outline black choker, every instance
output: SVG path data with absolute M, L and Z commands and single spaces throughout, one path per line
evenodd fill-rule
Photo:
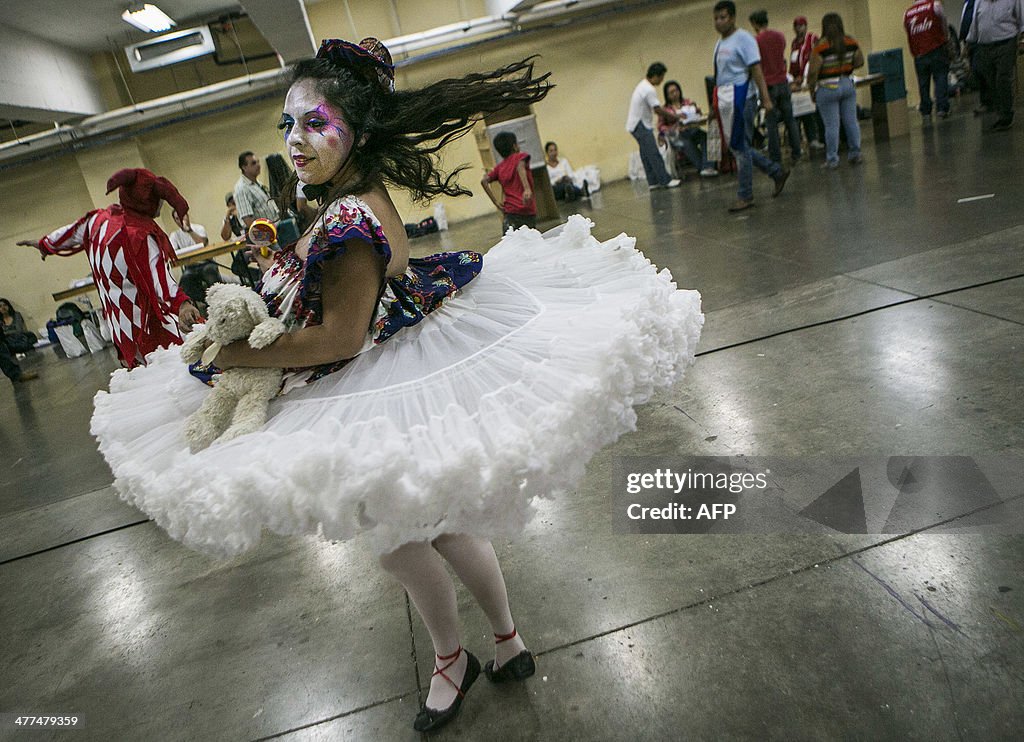
M 330 181 L 320 184 L 307 184 L 302 187 L 303 193 L 307 200 L 314 200 L 322 202 L 334 186 Z

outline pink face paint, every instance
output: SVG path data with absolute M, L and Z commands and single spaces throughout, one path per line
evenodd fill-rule
M 352 150 L 353 134 L 341 111 L 330 105 L 316 89 L 315 80 L 300 80 L 291 87 L 287 96 L 280 126 L 284 130 L 286 144 L 300 181 L 306 184 L 319 184 L 330 180 L 341 168 Z

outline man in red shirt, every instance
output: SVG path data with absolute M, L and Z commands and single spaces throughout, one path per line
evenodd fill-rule
M 533 191 L 534 185 L 533 176 L 529 167 L 530 155 L 520 151 L 515 133 L 505 131 L 496 135 L 493 141 L 495 150 L 503 158 L 499 164 L 485 175 L 481 182 L 487 194 L 495 205 L 503 214 L 503 232 L 525 226 L 532 228 L 536 225 L 536 204 Z M 488 184 L 498 181 L 502 189 L 503 197 L 500 203 Z
M 917 0 L 905 11 L 904 24 L 918 80 L 920 97 L 919 111 L 926 120 L 932 113 L 931 83 L 934 79 L 935 105 L 939 118 L 945 118 L 949 115 L 948 78 L 950 63 L 947 44 L 949 40 L 948 27 L 941 2 L 937 0 Z
M 766 10 L 757 10 L 748 17 L 754 30 L 760 54 L 762 68 L 772 105 L 765 118 L 768 143 L 768 153 L 771 160 L 781 164 L 782 158 L 778 126 L 780 120 L 784 123 L 788 134 L 793 162 L 797 162 L 801 156 L 801 144 L 799 128 L 793 116 L 790 88 L 787 76 L 786 48 L 787 43 L 782 33 L 768 28 L 768 16 Z
M 803 16 L 798 16 L 792 21 L 795 35 L 790 47 L 790 53 L 789 74 L 792 79 L 791 90 L 795 92 L 803 88 L 811 54 L 818 41 L 818 36 L 813 33 L 808 32 L 808 19 Z M 810 150 L 824 150 L 824 127 L 819 114 L 815 111 L 796 118 L 799 124 L 803 126 Z

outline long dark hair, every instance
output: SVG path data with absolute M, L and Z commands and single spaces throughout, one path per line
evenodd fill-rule
M 439 195 L 459 196 L 473 194 L 456 182 L 458 175 L 469 166 L 463 165 L 448 173 L 441 170 L 437 154 L 443 147 L 467 133 L 479 118 L 511 106 L 527 106 L 544 98 L 553 86 L 548 80 L 550 73 L 534 77 L 534 58 L 530 57 L 497 70 L 442 80 L 417 90 L 390 92 L 350 69 L 341 68 L 324 59 L 303 60 L 296 65 L 292 75 L 292 83 L 307 79 L 315 79 L 318 90 L 329 102 L 343 111 L 347 123 L 352 129 L 354 146 L 344 169 L 352 174 L 345 182 L 333 185 L 320 201 L 322 214 L 326 206 L 341 196 L 367 192 L 380 180 L 408 190 L 416 201 L 425 202 Z M 294 201 L 297 176 L 292 176 L 279 201 L 282 208 L 289 208 Z
M 845 41 L 845 33 L 842 18 L 838 13 L 828 13 L 824 15 L 822 22 L 822 35 L 829 41 L 831 49 L 838 55 L 841 60 L 846 50 Z
M 663 90 L 664 101 L 667 106 L 671 104 L 669 97 L 669 90 L 672 86 L 678 89 L 680 98 L 679 105 L 682 105 L 684 100 L 683 93 L 680 83 L 674 80 L 671 80 L 664 83 Z
M 294 174 L 292 170 L 287 164 L 284 158 L 280 154 L 274 153 L 266 157 L 269 189 L 271 197 L 279 201 L 281 194 Z M 291 187 L 294 191 L 294 182 Z

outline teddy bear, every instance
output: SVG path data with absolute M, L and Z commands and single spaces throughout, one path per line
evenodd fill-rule
M 278 392 L 284 370 L 277 368 L 238 368 L 226 369 L 214 379 L 213 388 L 198 409 L 187 418 L 183 432 L 193 454 L 203 450 L 216 440 L 225 441 L 260 429 L 266 420 L 268 403 Z M 250 288 L 241 285 L 220 283 L 210 287 L 207 293 L 208 319 L 186 337 L 181 348 L 181 356 L 188 363 L 200 361 L 211 364 L 222 346 L 245 337 L 252 348 L 264 348 L 286 331 L 282 320 L 271 317 L 262 298 Z

